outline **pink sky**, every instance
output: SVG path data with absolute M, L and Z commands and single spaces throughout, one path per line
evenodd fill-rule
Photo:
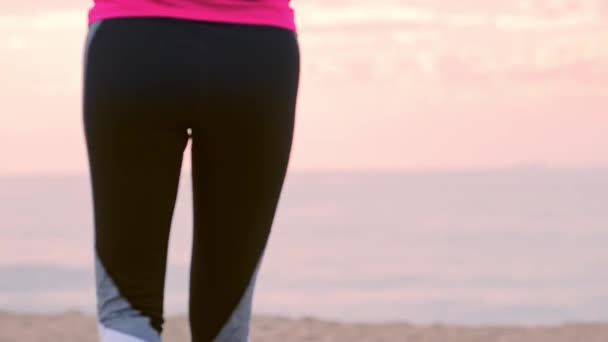
M 370 169 L 492 167 L 535 164 L 566 166 L 608 165 L 608 21 L 608 0 L 538 0 L 518 1 L 464 0 L 455 2 L 419 0 L 338 1 L 318 0 L 292 0 L 296 12 L 302 52 L 302 75 L 291 169 Z M 80 0 L 64 0 L 42 5 L 40 1 L 24 0 L 0 9 L 0 91 L 3 95 L 0 104 L 0 174 L 25 172 L 84 173 L 87 167 L 80 109 L 82 54 L 86 25 L 87 3 Z M 184 168 L 190 169 L 186 153 Z

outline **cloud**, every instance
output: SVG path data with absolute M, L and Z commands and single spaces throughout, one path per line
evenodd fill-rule
M 0 15 L 0 31 L 25 31 L 34 30 L 39 31 L 53 29 L 67 29 L 82 28 L 86 27 L 87 19 L 86 12 L 79 10 L 69 9 L 71 10 L 62 10 L 29 14 L 16 14 Z
M 590 26 L 599 21 L 599 17 L 597 15 L 581 14 L 566 15 L 555 18 L 529 15 L 499 15 L 495 17 L 494 22 L 497 27 L 504 29 L 519 30 L 523 29 L 527 30 L 534 29 L 552 29 L 550 30 L 559 29 L 574 28 L 586 26 Z
M 300 3 L 296 8 L 296 14 L 299 24 L 306 26 L 320 27 L 351 25 L 363 25 L 371 23 L 394 24 L 405 24 L 410 23 L 423 24 L 431 22 L 436 19 L 435 13 L 426 9 L 416 7 L 400 5 L 380 6 L 376 3 L 372 4 L 362 4 L 346 6 L 330 6 L 311 3 Z
M 17 15 L 29 15 L 37 13 L 78 9 L 85 9 L 92 4 L 92 0 L 55 0 L 51 1 L 29 0 L 22 0 L 18 1 L 13 1 L 9 3 L 0 5 L 0 13 L 9 13 Z
M 28 48 L 29 44 L 28 40 L 23 36 L 21 35 L 12 35 L 8 37 L 7 37 L 6 41 L 6 45 L 5 45 L 8 50 L 13 50 L 20 51 L 24 50 Z
M 384 2 L 364 3 L 351 1 L 339 6 L 316 2 L 300 3 L 295 7 L 298 23 L 301 27 L 328 28 L 357 27 L 371 28 L 375 26 L 383 27 L 397 25 L 408 26 L 412 25 L 436 29 L 447 28 L 462 28 L 481 27 L 490 25 L 509 30 L 571 28 L 603 23 L 601 7 L 588 1 L 584 5 L 568 6 L 558 6 L 552 3 L 544 7 L 542 2 L 536 1 L 530 6 L 523 9 L 516 6 L 512 8 L 503 8 L 479 4 L 472 4 L 450 7 L 438 3 L 428 2 L 423 5 L 401 4 Z

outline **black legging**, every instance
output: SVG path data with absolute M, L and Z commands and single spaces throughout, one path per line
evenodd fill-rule
M 249 341 L 249 324 L 254 283 L 270 232 L 287 169 L 292 143 L 300 67 L 299 47 L 296 33 L 281 27 L 152 17 L 110 18 L 90 26 L 85 54 L 83 120 L 89 161 L 94 211 L 98 327 L 101 341 L 159 341 L 163 327 L 163 303 L 168 242 L 184 149 L 192 138 L 193 238 L 190 280 L 189 315 L 192 341 Z

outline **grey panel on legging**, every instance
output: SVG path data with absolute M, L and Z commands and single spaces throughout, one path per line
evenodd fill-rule
M 86 67 L 86 61 L 88 60 L 87 55 L 88 55 L 89 47 L 93 38 L 101 25 L 103 21 L 104 20 L 99 20 L 94 22 L 89 26 L 86 38 L 84 53 L 85 69 Z
M 99 322 L 105 327 L 114 330 L 136 337 L 140 338 L 147 342 L 160 342 L 160 336 L 150 323 L 150 318 L 146 317 L 140 312 L 132 308 L 128 301 L 123 297 L 111 278 L 107 273 L 103 264 L 97 255 L 95 257 L 95 274 L 97 289 L 97 310 Z
M 251 316 L 253 295 L 256 281 L 261 262 L 261 259 L 257 265 L 251 278 L 249 284 L 238 305 L 227 322 L 222 329 L 215 340 L 215 342 L 219 342 L 250 341 L 250 334 L 249 329 Z

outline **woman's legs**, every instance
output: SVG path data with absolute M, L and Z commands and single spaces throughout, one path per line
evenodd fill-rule
M 185 122 L 173 105 L 182 97 L 179 91 L 172 91 L 164 84 L 174 80 L 170 75 L 172 67 L 167 65 L 157 70 L 163 60 L 153 55 L 160 49 L 143 25 L 132 25 L 127 21 L 108 20 L 101 23 L 90 39 L 85 75 L 84 110 L 84 122 L 94 202 L 95 230 L 95 271 L 100 335 L 103 342 L 128 341 L 159 341 L 163 322 L 163 296 L 168 240 L 184 149 L 189 139 Z
M 154 18 L 108 19 L 90 31 L 85 64 L 84 121 L 93 193 L 95 220 L 95 262 L 100 336 L 103 342 L 159 341 L 163 323 L 163 296 L 168 241 L 184 149 L 189 139 L 187 129 L 192 129 L 192 163 L 194 230 L 191 266 L 189 314 L 193 341 L 243 342 L 248 340 L 253 289 L 278 202 L 290 154 L 299 74 L 299 53 L 295 33 L 281 28 Z
M 205 74 L 209 82 L 203 93 L 202 104 L 192 126 L 192 161 L 194 228 L 190 285 L 190 320 L 194 342 L 210 341 L 215 336 L 219 342 L 245 341 L 247 337 L 253 290 L 257 273 L 270 232 L 288 164 L 293 134 L 299 66 L 299 56 L 294 34 L 280 29 L 225 26 L 214 26 L 205 32 L 211 53 L 207 55 L 210 68 Z

